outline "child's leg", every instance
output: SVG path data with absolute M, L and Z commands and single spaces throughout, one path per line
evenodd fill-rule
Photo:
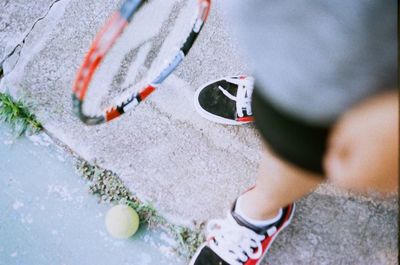
M 399 95 L 397 90 L 392 90 L 370 98 L 355 106 L 342 117 L 337 123 L 330 137 L 329 146 L 324 162 L 326 175 L 331 183 L 346 189 L 364 193 L 370 191 L 385 193 L 392 193 L 398 191 L 399 174 Z
M 250 218 L 258 220 L 263 220 L 271 218 L 277 215 L 279 209 L 286 206 L 313 191 L 324 179 L 319 175 L 304 170 L 294 166 L 280 159 L 269 150 L 264 148 L 262 160 L 259 168 L 256 186 L 241 196 L 241 210 Z
M 294 212 L 293 202 L 314 190 L 323 180 L 321 176 L 310 173 L 289 164 L 278 158 L 268 150 L 264 150 L 263 159 L 260 166 L 256 186 L 238 198 L 232 210 L 225 219 L 209 221 L 207 228 L 208 241 L 200 247 L 192 259 L 190 265 L 255 264 L 259 264 L 261 260 L 273 242 L 277 234 L 289 224 Z

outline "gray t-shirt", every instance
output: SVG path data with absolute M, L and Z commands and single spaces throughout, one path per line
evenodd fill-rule
M 230 22 L 235 35 L 247 54 L 262 95 L 266 97 L 279 108 L 297 117 L 316 124 L 328 125 L 334 122 L 338 116 L 357 102 L 376 93 L 381 89 L 396 88 L 397 81 L 397 1 L 390 0 L 242 0 L 220 0 L 220 6 Z

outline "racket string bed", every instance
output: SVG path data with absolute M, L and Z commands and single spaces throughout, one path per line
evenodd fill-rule
M 208 16 L 211 4 L 211 0 L 198 0 L 198 14 L 189 35 L 181 46 L 178 52 L 168 64 L 150 82 L 137 92 L 132 93 L 131 95 L 120 103 L 108 108 L 100 115 L 89 115 L 83 112 L 83 105 L 89 85 L 97 68 L 98 68 L 104 58 L 116 42 L 132 19 L 136 12 L 142 7 L 146 0 L 126 0 L 118 11 L 116 11 L 105 25 L 96 36 L 77 74 L 73 87 L 73 92 L 72 96 L 74 113 L 86 124 L 91 125 L 99 124 L 110 121 L 135 108 L 139 103 L 145 99 L 159 87 L 162 82 L 170 75 L 183 60 L 194 43 L 204 24 Z

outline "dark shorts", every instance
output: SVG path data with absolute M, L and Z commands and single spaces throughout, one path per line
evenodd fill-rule
M 301 120 L 276 108 L 276 107 L 258 93 L 256 88 L 253 94 L 252 105 L 256 126 L 264 139 L 273 152 L 284 160 L 301 168 L 316 173 L 323 174 L 323 159 L 326 149 L 328 136 L 330 131 L 330 127 L 326 127 L 314 125 Z

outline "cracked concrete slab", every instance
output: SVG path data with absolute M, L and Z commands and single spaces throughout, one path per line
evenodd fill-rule
M 117 5 L 114 1 L 75 0 L 45 1 L 36 7 L 31 4 L 32 14 L 28 21 L 21 17 L 14 23 L 12 13 L 25 12 L 25 1 L 28 7 L 30 2 L 21 0 L 21 5 L 15 4 L 2 15 L 1 25 L 9 25 L 10 31 L 0 39 L 0 51 L 5 55 L 14 48 L 19 47 L 3 64 L 5 75 L 0 84 L 0 91 L 7 91 L 16 97 L 21 97 L 32 104 L 35 113 L 49 133 L 60 140 L 84 158 L 119 174 L 129 188 L 141 198 L 153 202 L 157 208 L 173 222 L 190 225 L 195 221 L 199 223 L 215 217 L 221 217 L 237 195 L 252 184 L 259 160 L 261 143 L 257 131 L 251 126 L 238 127 L 222 126 L 206 121 L 196 114 L 192 103 L 195 89 L 201 84 L 218 77 L 249 72 L 245 61 L 228 32 L 228 26 L 221 17 L 221 10 L 213 7 L 209 20 L 187 58 L 162 87 L 136 110 L 109 124 L 92 127 L 84 126 L 71 112 L 71 87 L 77 69 L 95 34 Z M 271 264 L 396 264 L 397 256 L 397 220 L 398 211 L 396 203 L 361 199 L 325 186 L 315 193 L 300 201 L 293 225 L 279 237 L 268 256 Z M 127 55 L 133 44 L 128 40 L 122 44 L 121 56 Z M 114 58 L 109 59 L 109 64 L 119 66 L 121 61 Z M 378 248 L 375 243 L 377 239 L 381 243 Z M 14 29 L 17 39 L 11 33 Z M 23 45 L 17 46 L 23 40 Z
M 18 46 L 22 45 L 25 38 L 40 19 L 46 16 L 54 0 L 42 0 L 31 2 L 33 1 L 16 1 L 2 0 L 0 3 L 0 7 L 2 11 L 0 14 L 0 62 L 3 62 L 5 58 L 12 54 Z

